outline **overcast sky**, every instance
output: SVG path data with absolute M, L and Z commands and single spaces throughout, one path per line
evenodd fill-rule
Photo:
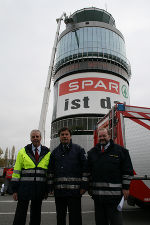
M 0 147 L 4 150 L 8 147 L 10 150 L 14 144 L 17 151 L 28 143 L 30 143 L 29 134 L 33 128 L 38 128 L 43 97 L 51 55 L 57 25 L 56 18 L 60 17 L 64 11 L 69 15 L 75 11 L 84 8 L 93 6 L 99 8 L 106 9 L 114 18 L 116 22 L 116 26 L 122 33 L 125 39 L 127 57 L 131 63 L 132 75 L 130 82 L 130 103 L 133 105 L 150 107 L 150 79 L 149 75 L 150 55 L 150 0 L 128 0 L 124 1 L 116 0 L 78 0 L 74 1 L 68 0 L 55 1 L 49 0 L 0 0 Z M 49 148 L 50 125 L 52 106 L 52 99 L 50 99 L 46 125 L 46 144 Z M 65 27 L 62 23 L 61 29 L 62 31 Z

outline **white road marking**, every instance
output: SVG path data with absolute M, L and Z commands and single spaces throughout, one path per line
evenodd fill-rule
M 16 203 L 18 201 L 10 200 L 0 200 L 0 203 Z M 54 203 L 56 201 L 52 200 L 44 200 L 43 203 L 48 202 Z M 84 195 L 81 197 L 90 197 L 90 198 L 92 197 L 88 195 Z
M 140 207 L 139 209 L 137 208 L 133 209 L 123 209 L 123 212 L 131 211 L 129 212 L 136 211 L 141 211 Z M 13 215 L 16 213 L 14 212 L 1 212 L 0 215 Z M 52 212 L 41 212 L 41 214 L 56 214 L 56 211 Z M 94 211 L 86 211 L 82 212 L 82 214 L 86 214 L 95 213 Z M 30 214 L 30 212 L 27 212 L 27 214 Z
M 4 213 L 0 213 L 0 215 L 13 215 L 16 213 L 14 212 L 2 212 Z M 41 212 L 41 214 L 56 214 L 56 211 L 52 212 Z M 87 212 L 82 212 L 82 214 L 94 213 L 94 211 L 85 211 Z M 30 212 L 26 213 L 29 214 L 30 214 Z
M 0 202 L 1 203 L 17 203 L 17 201 L 11 200 L 4 200 L 6 201 L 3 200 L 1 201 Z M 44 202 L 49 202 L 54 203 L 55 201 L 46 200 L 48 201 L 43 200 L 45 201 L 42 202 L 46 203 Z

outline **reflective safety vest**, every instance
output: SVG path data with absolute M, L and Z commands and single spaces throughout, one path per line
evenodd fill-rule
M 17 192 L 20 199 L 33 199 L 38 198 L 42 199 L 47 191 L 47 171 L 49 163 L 50 157 L 50 152 L 48 148 L 44 146 L 41 146 L 41 153 L 38 161 L 37 163 L 34 156 L 32 153 L 32 145 L 27 145 L 26 147 L 21 149 L 18 154 L 17 157 L 12 177 L 12 185 L 13 193 Z
M 37 165 L 36 164 L 30 156 L 26 153 L 25 148 L 24 148 L 19 151 L 15 165 L 12 177 L 12 181 L 46 181 L 46 175 L 48 167 L 50 156 L 50 152 L 43 156 L 41 160 L 39 157 L 39 161 Z

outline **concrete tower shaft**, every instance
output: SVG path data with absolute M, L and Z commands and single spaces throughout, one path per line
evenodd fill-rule
M 58 131 L 61 127 L 66 126 L 73 130 L 74 135 L 73 136 L 74 142 L 78 143 L 83 146 L 86 150 L 93 146 L 93 131 L 99 118 L 105 115 L 108 111 L 117 101 L 129 103 L 129 96 L 128 89 L 131 72 L 130 63 L 126 57 L 125 44 L 123 36 L 120 31 L 116 28 L 114 19 L 109 13 L 104 10 L 93 8 L 85 8 L 75 12 L 69 17 L 65 18 L 66 29 L 60 34 L 56 53 L 54 73 L 54 106 L 52 122 L 51 139 L 52 137 L 51 146 L 53 149 L 58 143 Z

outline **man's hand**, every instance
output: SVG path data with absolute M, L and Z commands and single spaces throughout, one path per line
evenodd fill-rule
M 124 197 L 124 199 L 127 200 L 129 195 L 129 190 L 122 189 L 124 190 L 122 190 Z
M 87 191 L 85 189 L 80 189 L 80 195 L 82 195 Z
M 18 194 L 17 193 L 13 193 L 13 198 L 16 202 L 18 199 Z

